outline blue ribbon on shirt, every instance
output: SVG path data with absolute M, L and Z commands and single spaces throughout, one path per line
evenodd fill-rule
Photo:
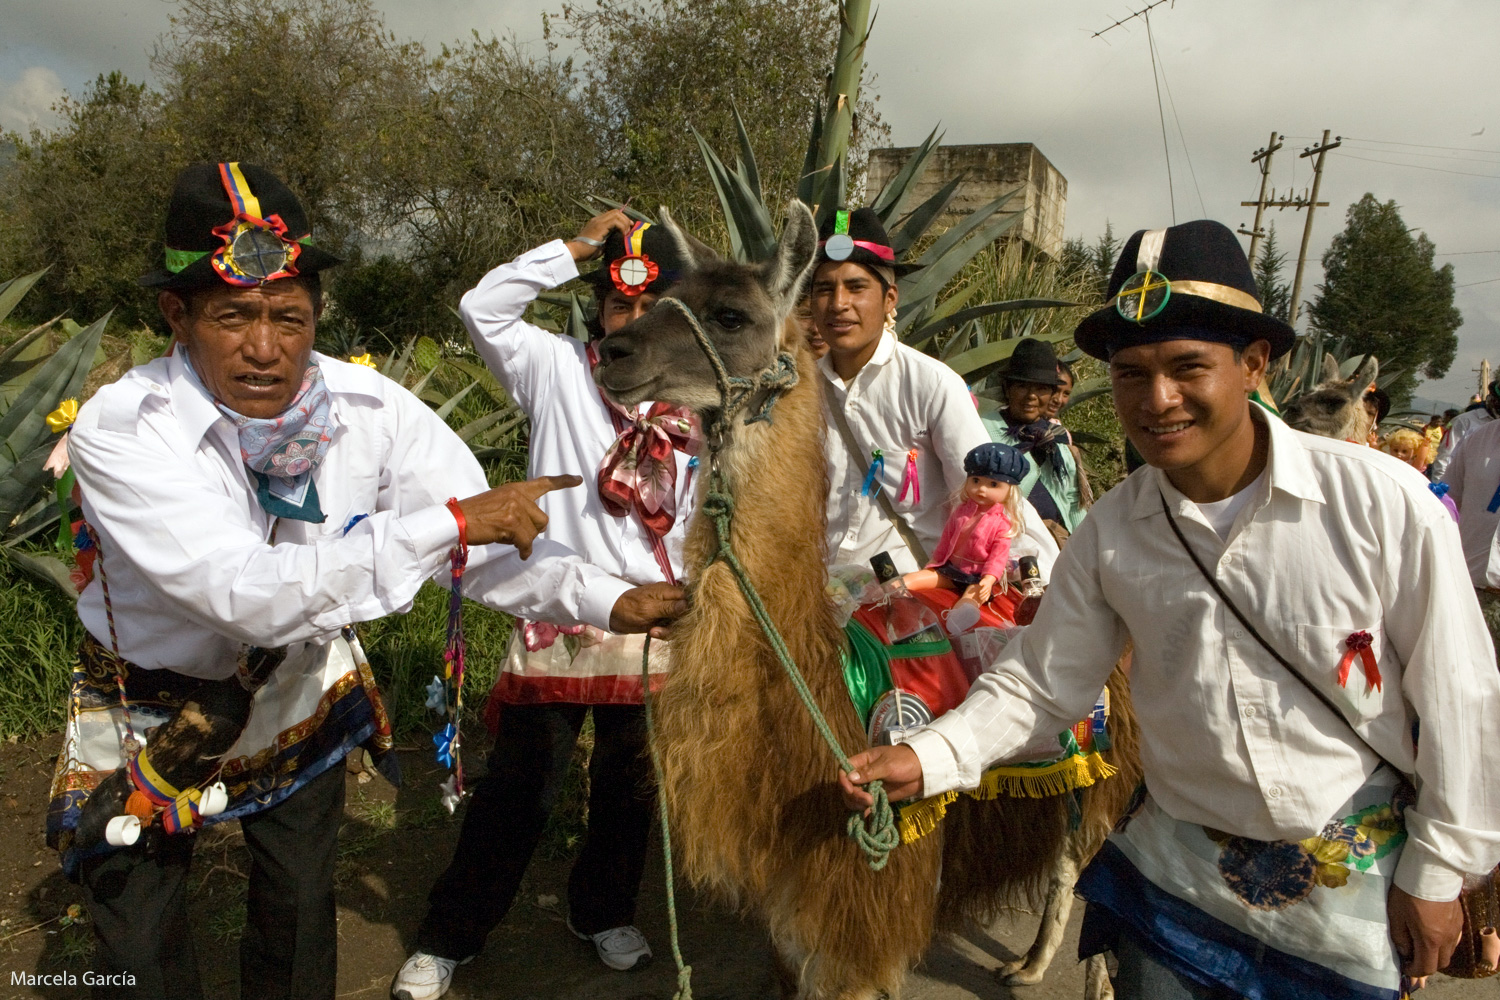
M 1497 489 L 1487 507 L 1487 512 L 1494 513 L 1500 510 L 1500 485 L 1497 485 Z
M 875 449 L 872 453 L 872 461 L 863 482 L 860 495 L 868 497 L 874 496 L 876 491 L 880 489 L 878 479 L 883 473 L 884 464 L 883 453 L 881 449 Z

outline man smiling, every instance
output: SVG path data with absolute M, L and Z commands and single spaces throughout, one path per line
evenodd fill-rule
M 577 486 L 578 476 L 554 476 L 491 490 L 473 454 L 427 405 L 377 372 L 312 351 L 321 304 L 319 272 L 339 261 L 312 243 L 302 206 L 277 176 L 245 163 L 189 166 L 177 179 L 167 217 L 165 266 L 145 277 L 174 336 L 175 350 L 104 387 L 81 408 L 68 445 L 97 559 L 77 607 L 85 629 L 47 821 L 49 839 L 87 893 L 99 975 L 134 977 L 119 997 L 201 998 L 188 909 L 188 872 L 199 823 L 239 818 L 250 858 L 239 976 L 242 997 L 333 998 L 338 934 L 332 882 L 344 794 L 343 757 L 364 742 L 389 751 L 391 731 L 368 668 L 340 634 L 344 626 L 406 610 L 425 580 L 449 581 L 449 552 L 473 545 L 463 579 L 467 596 L 505 610 L 567 622 L 582 593 L 604 576 L 559 543 L 535 537 L 548 521 L 534 501 L 549 490 Z M 210 776 L 174 787 L 158 768 L 180 729 L 221 737 Z M 92 837 L 79 817 L 122 787 L 140 839 Z M 199 710 L 237 700 L 250 721 Z M 226 786 L 218 812 L 205 806 L 213 780 Z M 251 670 L 275 649 L 270 672 Z M 619 621 L 617 630 L 644 630 L 642 623 Z
M 1249 402 L 1269 362 L 1292 347 L 1292 329 L 1262 313 L 1244 253 L 1228 228 L 1205 220 L 1132 236 L 1110 283 L 1111 301 L 1077 328 L 1078 346 L 1109 364 L 1117 416 L 1147 464 L 1098 502 L 1061 555 L 1034 623 L 975 684 L 964 704 L 900 745 L 855 756 L 853 780 L 884 779 L 892 799 L 974 787 L 982 770 L 1086 712 L 1128 637 L 1136 642 L 1131 688 L 1140 721 L 1147 797 L 1122 830 L 1111 837 L 1078 884 L 1089 905 L 1080 953 L 1114 949 L 1121 963 L 1115 989 L 1122 998 L 1399 997 L 1406 977 L 1425 977 L 1448 962 L 1462 921 L 1457 896 L 1467 873 L 1489 872 L 1500 857 L 1500 798 L 1492 777 L 1500 763 L 1500 680 L 1478 607 L 1466 583 L 1456 527 L 1418 474 L 1363 447 L 1298 433 Z M 851 804 L 870 800 L 843 779 Z

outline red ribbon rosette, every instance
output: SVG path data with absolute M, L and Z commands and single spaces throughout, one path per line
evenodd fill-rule
M 1339 663 L 1337 678 L 1341 687 L 1346 687 L 1351 666 L 1356 656 L 1360 657 L 1368 687 L 1378 691 L 1382 690 L 1382 679 L 1372 649 L 1372 635 L 1365 631 L 1358 631 L 1349 635 L 1345 640 L 1346 650 Z

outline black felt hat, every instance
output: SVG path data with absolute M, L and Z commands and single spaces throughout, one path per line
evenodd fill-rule
M 1161 230 L 1135 232 L 1123 247 L 1108 286 L 1109 303 L 1080 322 L 1074 334 L 1078 348 L 1103 361 L 1120 348 L 1179 339 L 1204 340 L 1240 346 L 1262 339 L 1269 341 L 1273 360 L 1291 349 L 1296 335 L 1288 324 L 1264 313 L 1246 255 L 1234 233 L 1219 222 L 1199 220 Z
M 605 238 L 599 268 L 580 276 L 593 286 L 600 299 L 609 289 L 614 288 L 629 296 L 647 293 L 658 295 L 682 278 L 687 269 L 677 242 L 666 228 L 646 222 L 635 222 L 628 237 L 612 229 Z
M 872 209 L 865 207 L 850 211 L 840 210 L 825 219 L 819 230 L 819 243 L 815 266 L 828 262 L 851 262 L 868 267 L 882 267 L 891 269 L 898 277 L 919 269 L 921 265 L 899 262 L 889 237 L 878 215 Z
M 260 166 L 237 163 L 197 163 L 184 168 L 175 181 L 166 219 L 164 265 L 139 278 L 140 285 L 168 290 L 180 290 L 225 284 L 249 286 L 301 274 L 310 274 L 341 263 L 341 259 L 313 244 L 305 212 L 296 196 L 275 174 Z
M 967 476 L 982 476 L 1001 482 L 1018 484 L 1028 471 L 1028 463 L 1022 452 L 1013 446 L 998 442 L 989 442 L 977 446 L 967 453 L 964 460 L 964 470 Z
M 1017 343 L 1002 376 L 1007 382 L 1024 382 L 1055 386 L 1063 385 L 1063 380 L 1059 373 L 1059 363 L 1053 346 L 1050 342 L 1026 336 Z

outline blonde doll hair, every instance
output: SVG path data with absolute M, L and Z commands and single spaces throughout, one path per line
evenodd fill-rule
M 1420 435 L 1415 431 L 1405 428 L 1401 428 L 1391 432 L 1384 440 L 1381 445 L 1381 450 L 1389 454 L 1395 445 L 1404 445 L 1408 447 L 1414 456 L 1420 455 L 1426 442 L 1424 437 Z
M 1024 512 L 1023 500 L 1018 483 L 1005 483 L 1009 487 L 1006 499 L 1003 501 L 1010 524 L 1010 532 L 1008 538 L 1015 539 L 1024 532 Z M 950 513 L 964 502 L 964 487 L 961 488 L 949 497 L 948 507 Z M 965 484 L 970 477 L 966 475 Z

